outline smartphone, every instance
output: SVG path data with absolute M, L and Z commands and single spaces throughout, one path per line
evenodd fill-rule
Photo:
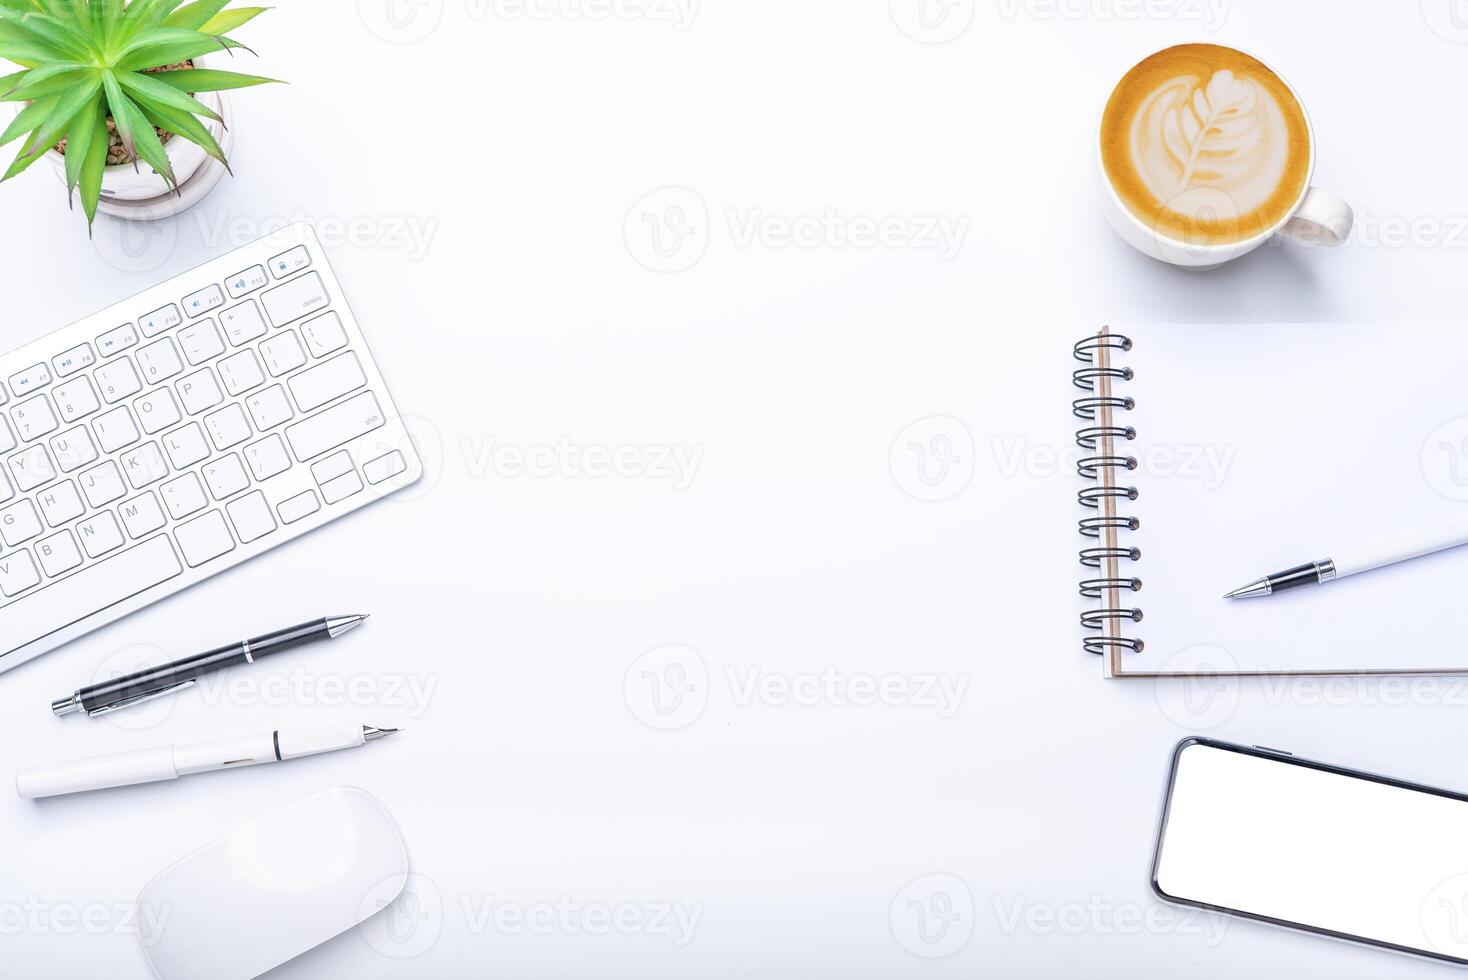
M 1182 740 L 1174 750 L 1152 867 L 1152 888 L 1162 900 L 1468 966 L 1468 795 L 1298 758 L 1285 751 L 1195 737 Z

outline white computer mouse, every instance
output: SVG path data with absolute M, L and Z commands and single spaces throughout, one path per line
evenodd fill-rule
M 146 958 L 159 980 L 249 980 L 348 930 L 385 908 L 404 888 L 409 870 L 406 846 L 392 818 L 380 802 L 360 788 L 336 787 L 306 797 L 260 817 L 177 861 L 150 880 L 137 897 L 140 920 L 156 924 L 142 939 Z

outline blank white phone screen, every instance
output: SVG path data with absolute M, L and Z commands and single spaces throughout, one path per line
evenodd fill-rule
M 1211 906 L 1468 962 L 1468 802 L 1195 742 L 1180 749 L 1155 867 L 1155 884 L 1165 898 Z

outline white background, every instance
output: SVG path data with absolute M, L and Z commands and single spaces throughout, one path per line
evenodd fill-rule
M 1441 685 L 1399 696 L 1374 684 L 1229 688 L 1202 713 L 1144 682 L 1106 683 L 1079 643 L 1069 344 L 1107 320 L 1461 319 L 1468 216 L 1461 109 L 1468 55 L 1447 0 L 1179 3 L 1114 0 L 934 0 L 924 29 L 915 0 L 714 3 L 626 2 L 426 0 L 391 26 L 384 1 L 283 4 L 238 33 L 261 53 L 257 69 L 293 84 L 237 94 L 235 172 L 196 211 L 146 229 L 99 220 L 94 241 L 42 166 L 3 187 L 4 346 L 21 344 L 300 216 L 315 221 L 402 411 L 416 417 L 431 472 L 421 487 L 0 677 L 6 766 L 328 718 L 404 725 L 403 735 L 357 752 L 39 804 L 0 800 L 0 975 L 146 977 L 123 907 L 155 870 L 254 816 L 327 785 L 358 784 L 382 798 L 400 823 L 421 880 L 387 932 L 350 933 L 279 971 L 279 977 L 1028 977 L 1445 976 L 1445 968 L 1247 924 L 1201 919 L 1155 903 L 1145 881 L 1165 761 L 1176 738 L 1198 731 L 1463 789 L 1466 691 Z M 1273 62 L 1304 95 L 1319 135 L 1318 181 L 1359 208 L 1357 235 L 1339 251 L 1270 246 L 1211 276 L 1173 271 L 1129 251 L 1099 218 L 1092 175 L 1092 129 L 1110 84 L 1151 49 L 1199 38 L 1237 44 Z M 50 717 L 48 702 L 118 664 L 183 653 L 328 612 L 374 613 L 351 638 L 248 670 L 243 689 L 190 693 L 120 722 Z M 826 671 L 923 693 L 924 677 L 963 687 L 952 714 L 931 703 L 862 704 L 826 688 L 799 702 L 745 682 L 820 677 Z M 631 448 L 622 474 L 595 476 L 570 459 L 528 472 L 513 458 L 562 441 L 577 452 Z M 887 243 L 862 248 L 849 227 L 791 245 L 778 230 L 830 212 L 844 222 L 897 218 Z M 937 220 L 964 230 L 953 254 L 901 233 Z M 941 436 L 958 456 L 946 471 L 907 448 Z M 657 460 L 669 446 L 699 461 L 683 486 Z M 679 710 L 668 687 L 655 702 L 648 672 L 683 681 Z M 598 908 L 632 926 L 598 935 Z M 698 916 L 690 931 L 661 910 Z

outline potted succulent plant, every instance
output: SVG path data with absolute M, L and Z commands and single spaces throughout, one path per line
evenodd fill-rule
M 0 0 L 0 56 L 22 69 L 0 77 L 0 100 L 23 106 L 0 136 L 0 146 L 24 137 L 18 153 L 0 180 L 11 178 L 48 155 L 66 183 L 69 202 L 79 195 L 90 229 L 101 199 L 139 200 L 174 192 L 212 158 L 228 169 L 222 142 L 226 124 L 221 93 L 274 80 L 203 66 L 205 55 L 244 47 L 226 35 L 264 11 L 262 7 L 228 8 L 229 0 Z

